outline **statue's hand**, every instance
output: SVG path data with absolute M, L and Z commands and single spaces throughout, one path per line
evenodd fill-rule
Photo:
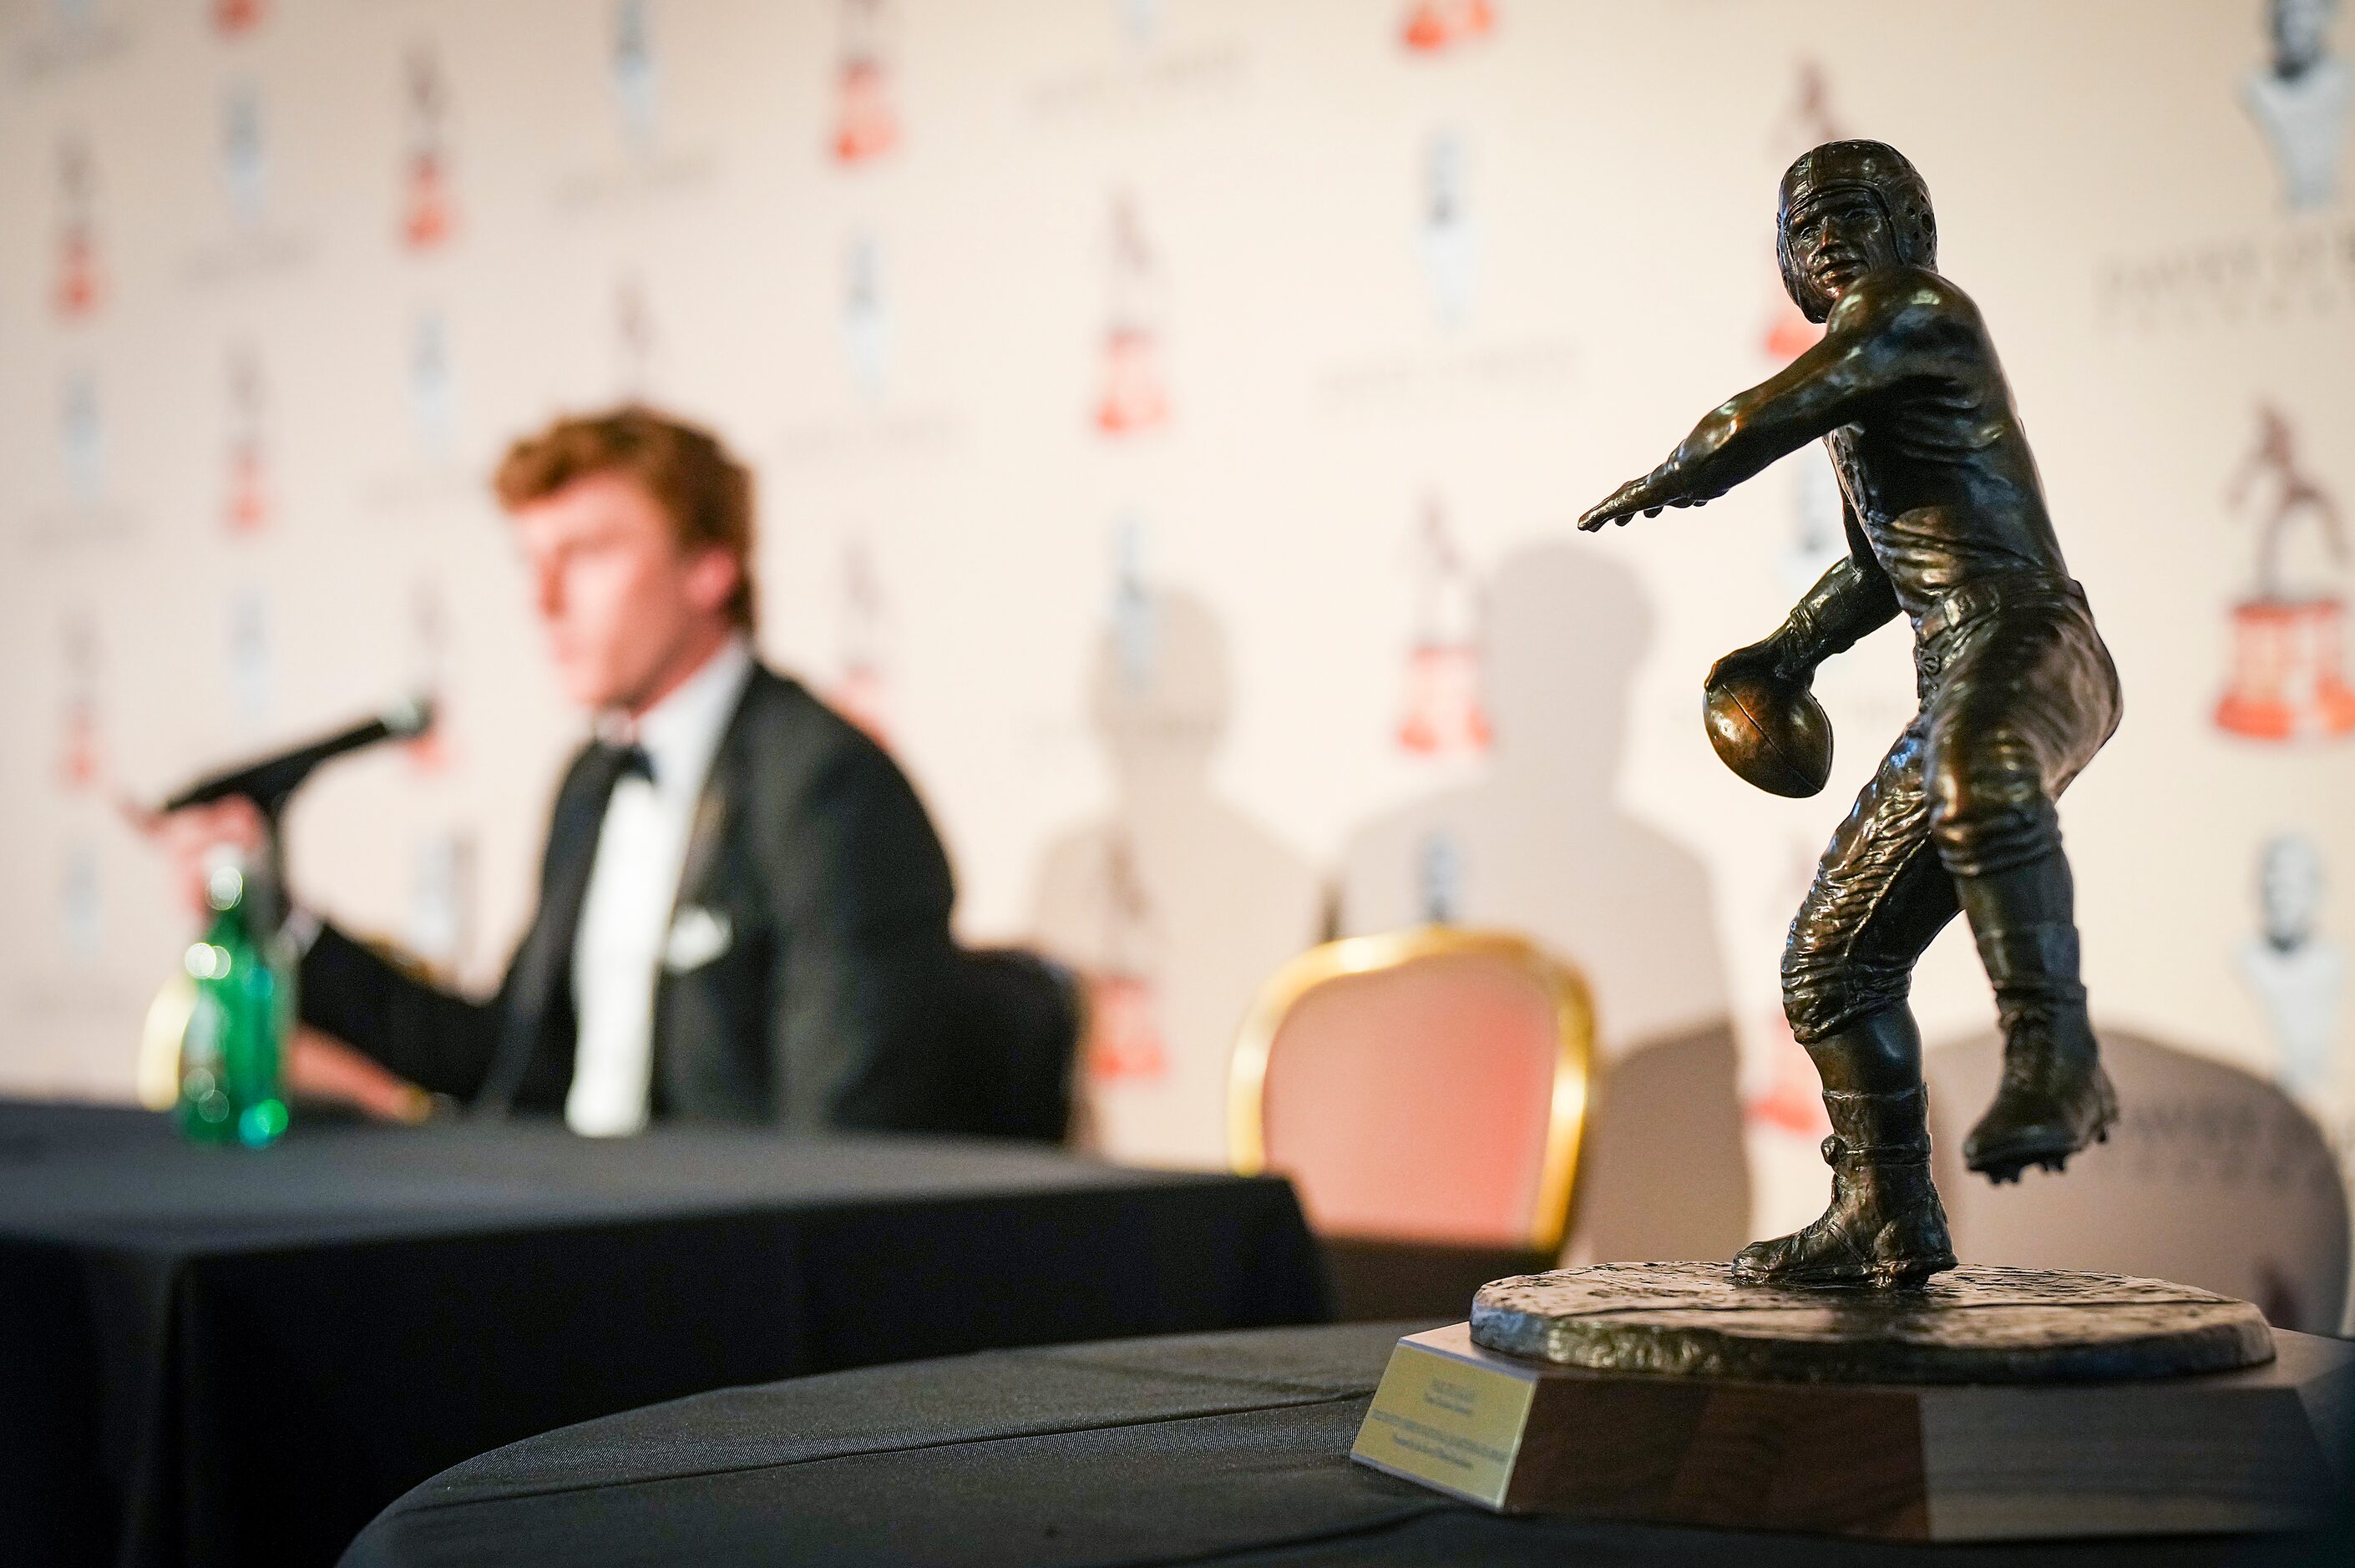
M 1580 531 L 1593 532 L 1611 523 L 1624 524 L 1640 512 L 1646 515 L 1657 515 L 1668 503 L 1655 497 L 1655 475 L 1647 475 L 1623 484 L 1603 502 L 1583 514 L 1577 524 Z
M 1713 663 L 1705 683 L 1711 688 L 1727 680 L 1745 673 L 1782 681 L 1812 682 L 1813 666 L 1795 657 L 1778 635 L 1732 652 Z
M 1715 497 L 1682 491 L 1664 481 L 1665 467 L 1621 486 L 1602 503 L 1586 512 L 1577 523 L 1581 531 L 1593 532 L 1610 523 L 1624 524 L 1637 514 L 1654 517 L 1666 508 L 1702 505 Z

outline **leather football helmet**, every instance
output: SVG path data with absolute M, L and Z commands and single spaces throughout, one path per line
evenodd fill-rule
M 1789 225 L 1795 208 L 1825 191 L 1842 187 L 1864 190 L 1879 203 L 1894 237 L 1898 258 L 1903 264 L 1934 270 L 1936 244 L 1935 220 L 1927 186 L 1910 161 L 1894 148 L 1876 141 L 1852 140 L 1822 143 L 1798 157 L 1786 172 L 1781 184 L 1777 217 L 1777 254 L 1785 289 L 1810 322 L 1822 323 L 1831 306 L 1806 280 L 1790 246 Z

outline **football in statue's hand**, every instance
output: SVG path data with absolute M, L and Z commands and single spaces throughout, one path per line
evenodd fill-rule
M 1805 798 L 1821 791 L 1829 775 L 1833 755 L 1833 735 L 1828 716 L 1806 683 L 1753 671 L 1737 671 L 1708 683 L 1704 694 L 1704 721 L 1713 749 L 1729 768 L 1759 789 L 1785 797 Z

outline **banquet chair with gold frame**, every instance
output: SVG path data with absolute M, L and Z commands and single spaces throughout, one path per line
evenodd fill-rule
M 1230 1162 L 1242 1174 L 1272 1171 L 1290 1176 L 1331 1261 L 1338 1313 L 1346 1319 L 1467 1315 L 1472 1291 L 1489 1278 L 1553 1266 L 1568 1228 L 1592 1096 L 1594 1033 L 1589 992 L 1579 971 L 1512 933 L 1434 926 L 1328 942 L 1291 960 L 1268 981 L 1239 1034 L 1229 1081 Z

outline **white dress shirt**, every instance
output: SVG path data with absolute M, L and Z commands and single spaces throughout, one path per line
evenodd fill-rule
M 650 757 L 653 779 L 629 775 L 617 781 L 603 817 L 574 942 L 570 980 L 578 1023 L 575 1060 L 564 1113 L 572 1131 L 590 1136 L 623 1136 L 642 1130 L 648 1118 L 655 995 L 696 812 L 716 751 L 752 670 L 751 650 L 741 637 L 733 639 L 669 695 L 609 740 L 635 741 Z

